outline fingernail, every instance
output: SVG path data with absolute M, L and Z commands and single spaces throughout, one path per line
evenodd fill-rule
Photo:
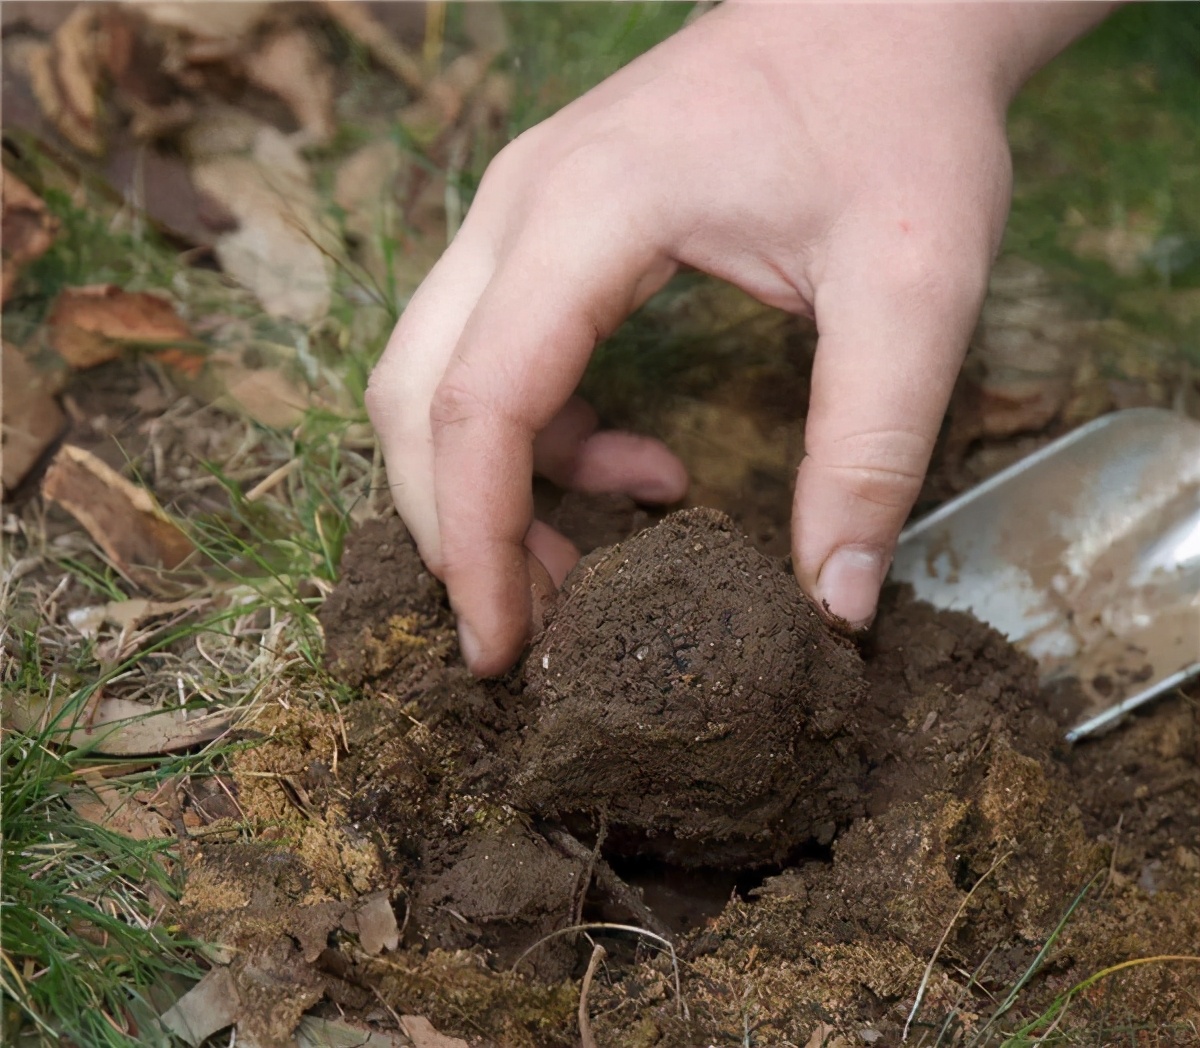
M 882 555 L 878 551 L 845 547 L 835 551 L 826 561 L 821 570 L 816 586 L 816 598 L 827 612 L 843 620 L 854 629 L 869 625 L 877 606 L 879 592 L 886 568 Z
M 460 618 L 457 622 L 458 639 L 461 653 L 464 660 L 469 668 L 473 668 L 477 663 L 480 655 L 481 648 L 476 636 L 467 622 Z

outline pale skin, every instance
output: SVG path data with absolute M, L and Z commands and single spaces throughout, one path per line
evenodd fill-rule
M 371 379 L 366 404 L 381 441 L 395 502 L 428 567 L 447 584 L 465 660 L 477 675 L 500 674 L 516 661 L 531 629 L 531 585 L 544 567 L 559 584 L 579 555 L 569 541 L 533 518 L 532 474 L 587 492 L 624 492 L 643 502 L 670 504 L 686 494 L 687 470 L 663 444 L 634 434 L 599 431 L 594 413 L 573 394 L 596 344 L 686 265 L 729 281 L 771 306 L 816 319 L 819 337 L 793 510 L 792 549 L 797 581 L 828 613 L 860 628 L 870 623 L 896 540 L 918 493 L 982 299 L 1007 215 L 1011 177 L 1004 122 L 1007 105 L 1027 77 L 1112 8 L 1084 3 L 847 5 L 727 1 L 509 145 L 490 165 L 463 227 L 406 308 Z

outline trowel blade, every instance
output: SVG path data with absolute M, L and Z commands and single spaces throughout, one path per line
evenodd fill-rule
M 901 535 L 890 577 L 911 584 L 917 596 L 941 608 L 967 610 L 996 628 L 1037 661 L 1043 682 L 1065 675 L 1077 676 L 1089 706 L 1067 737 L 1071 742 L 1116 722 L 1128 711 L 1200 674 L 1200 422 L 1163 409 L 1141 408 L 1112 413 L 1080 428 L 998 474 L 906 529 Z

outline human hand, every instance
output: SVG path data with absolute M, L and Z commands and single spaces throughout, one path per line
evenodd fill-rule
M 685 264 L 730 281 L 767 304 L 815 318 L 819 332 L 805 442 L 794 501 L 793 557 L 799 584 L 832 614 L 858 627 L 870 622 L 899 531 L 917 495 L 982 298 L 1009 204 L 1010 169 L 1003 125 L 1007 103 L 1024 77 L 1103 12 L 1080 5 L 817 5 L 725 3 L 511 144 L 491 164 L 460 232 L 407 307 L 371 380 L 366 403 L 381 440 L 396 503 L 430 569 L 444 580 L 456 614 L 464 657 L 476 674 L 502 673 L 517 657 L 530 629 L 530 551 L 559 582 L 577 554 L 566 539 L 532 518 L 531 473 L 586 490 L 624 491 L 643 501 L 676 501 L 687 489 L 683 467 L 661 444 L 626 434 L 595 433 L 595 415 L 572 395 L 595 345 Z

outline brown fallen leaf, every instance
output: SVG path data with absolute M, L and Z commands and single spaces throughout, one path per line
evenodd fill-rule
M 501 4 L 492 0 L 478 0 L 463 7 L 463 31 L 473 47 L 495 57 L 508 49 L 510 41 L 507 22 Z
M 151 755 L 175 752 L 210 742 L 229 729 L 235 715 L 234 711 L 221 707 L 199 711 L 170 707 L 157 709 L 133 700 L 117 697 L 101 697 L 85 715 L 64 712 L 65 698 L 51 705 L 30 695 L 13 693 L 5 698 L 3 713 L 6 723 L 17 730 L 32 733 L 50 728 L 57 729 L 56 738 L 73 747 L 87 747 L 98 753 L 116 756 Z
M 49 213 L 43 200 L 23 182 L 5 168 L 0 186 L 0 207 L 2 211 L 2 228 L 0 232 L 0 250 L 2 254 L 2 283 L 0 287 L 0 302 L 7 302 L 13 293 L 22 268 L 42 256 L 52 244 L 58 229 L 58 220 Z
M 0 350 L 0 404 L 2 408 L 2 428 L 0 432 L 0 472 L 4 488 L 12 490 L 19 484 L 62 432 L 65 426 L 65 417 L 52 394 L 49 380 L 32 366 L 17 347 L 5 342 Z
M 190 990 L 169 1009 L 160 1016 L 160 1021 L 165 1028 L 194 1048 L 204 1042 L 215 1033 L 233 1024 L 237 1019 L 241 1005 L 236 983 L 228 968 L 220 967 L 211 970 Z
M 72 12 L 70 6 L 65 4 L 46 3 L 45 0 L 6 0 L 0 7 L 0 25 L 6 33 L 19 27 L 43 35 L 52 34 Z
M 834 1027 L 823 1022 L 818 1022 L 804 1048 L 848 1048 L 850 1042 L 840 1035 Z
M 1002 438 L 1024 433 L 1039 431 L 1053 421 L 1065 404 L 1070 392 L 1070 384 L 1066 379 L 1055 376 L 1010 375 L 1001 373 L 989 376 L 979 387 L 978 409 L 979 424 L 983 435 L 992 438 Z
M 195 550 L 192 542 L 165 513 L 147 490 L 131 483 L 97 457 L 79 447 L 64 445 L 54 457 L 42 482 L 43 496 L 58 503 L 74 516 L 118 568 L 127 574 L 136 566 L 176 568 Z
M 387 892 L 378 892 L 360 899 L 355 909 L 343 918 L 342 925 L 344 929 L 358 936 L 360 945 L 367 954 L 373 956 L 385 951 L 395 950 L 399 944 L 400 932 Z
M 67 613 L 68 622 L 85 638 L 94 638 L 106 623 L 124 631 L 132 631 L 145 622 L 180 612 L 193 610 L 202 603 L 202 598 L 190 598 L 177 601 L 164 602 L 148 600 L 143 598 L 135 598 L 98 605 L 79 607 Z
M 167 299 L 149 292 L 127 292 L 114 285 L 90 285 L 62 290 L 54 303 L 47 319 L 50 345 L 74 368 L 83 369 L 114 359 L 128 346 L 157 346 L 167 349 L 182 343 L 191 345 L 195 341 L 185 322 L 179 317 Z
M 275 368 L 250 368 L 239 362 L 218 361 L 214 366 L 212 373 L 214 380 L 222 385 L 221 391 L 211 398 L 213 405 L 223 410 L 243 415 L 262 425 L 277 429 L 291 429 L 302 421 L 307 410 L 318 403 L 313 394 Z
M 304 145 L 323 145 L 331 140 L 335 131 L 334 110 L 333 71 L 316 48 L 308 32 L 297 27 L 283 29 L 271 35 L 246 61 L 247 77 L 253 84 L 277 96 L 285 102 L 300 126 Z
M 199 160 L 192 169 L 193 181 L 199 190 L 216 200 L 236 218 L 239 228 L 218 238 L 214 250 L 225 272 L 253 292 L 268 313 L 310 323 L 322 318 L 327 312 L 332 298 L 332 267 L 320 243 L 334 249 L 329 232 L 323 226 L 308 167 L 292 141 L 276 129 L 263 126 L 256 132 L 252 157 L 220 156 Z
M 413 1043 L 414 1048 L 469 1048 L 468 1043 L 462 1039 L 440 1034 L 426 1018 L 419 1016 L 401 1016 L 400 1022 L 404 1032 Z
M 86 153 L 99 156 L 103 151 L 104 143 L 99 123 L 100 107 L 98 91 L 102 73 L 102 55 L 106 47 L 101 27 L 102 5 L 79 4 L 56 30 L 50 42 L 29 52 L 27 65 L 31 88 L 44 115 L 69 143 Z
M 169 821 L 146 804 L 152 794 L 144 790 L 136 794 L 120 790 L 107 782 L 99 774 L 85 776 L 80 787 L 65 794 L 66 802 L 76 814 L 85 820 L 112 831 L 139 840 L 159 839 L 173 836 L 173 827 Z

